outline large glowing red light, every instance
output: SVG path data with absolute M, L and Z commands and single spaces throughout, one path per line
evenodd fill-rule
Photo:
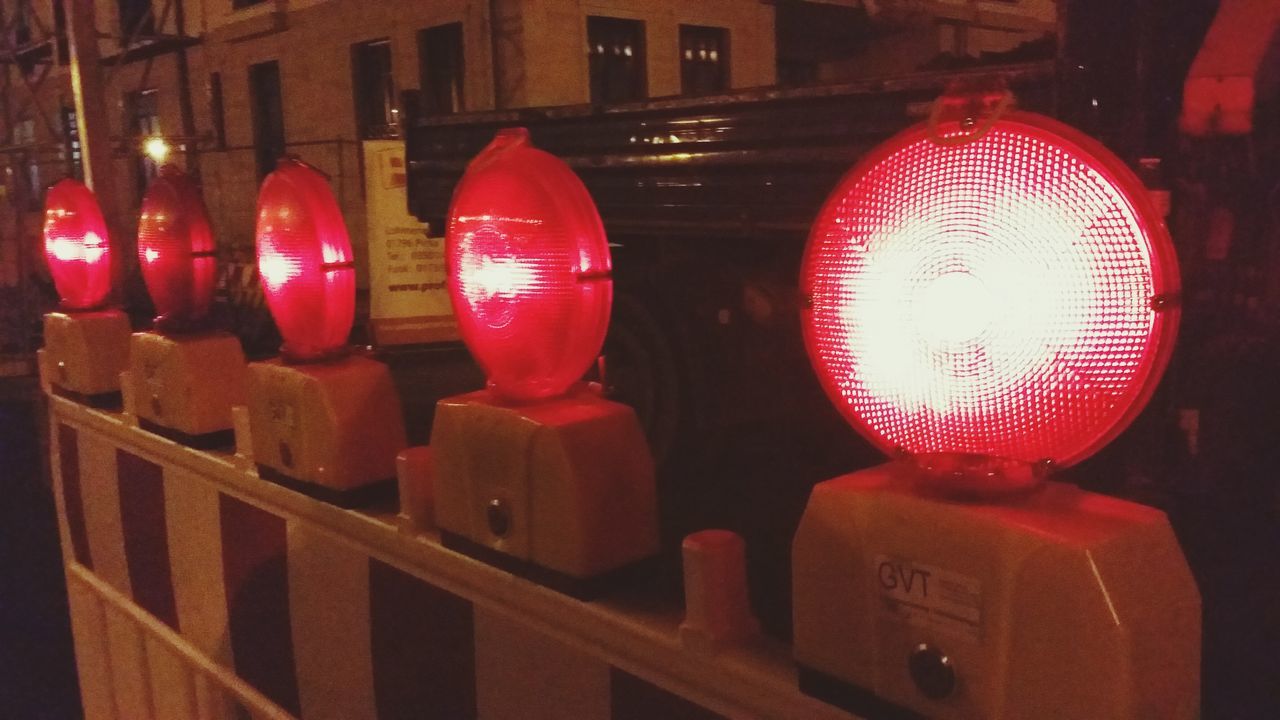
M 111 290 L 111 247 L 107 227 L 94 193 L 81 182 L 69 178 L 59 181 L 47 191 L 43 233 L 46 259 L 63 307 L 69 310 L 86 310 L 96 308 L 104 304 Z
M 1031 462 L 1047 460 L 1066 466 L 1087 457 L 1120 432 L 1143 407 L 1163 371 L 1176 333 L 1178 272 L 1168 235 L 1136 177 L 1105 148 L 1066 126 L 1032 114 L 1012 113 L 979 139 L 956 145 L 936 143 L 926 125 L 911 128 L 876 149 L 838 184 L 812 228 L 801 272 L 806 346 L 827 394 L 855 427 L 885 451 L 973 453 Z M 953 138 L 961 129 L 953 122 L 934 129 Z
M 594 203 L 580 180 L 563 161 L 531 146 L 525 129 L 502 131 L 473 161 L 455 192 L 447 228 L 448 285 L 462 337 L 487 376 L 493 391 L 512 400 L 529 400 L 562 394 L 588 370 L 600 351 L 607 329 L 612 298 L 611 263 L 607 240 Z
M 355 275 L 351 245 L 341 213 L 324 175 L 301 161 L 284 159 L 263 182 L 258 199 L 256 234 L 258 268 L 268 306 L 284 340 L 283 355 L 288 359 L 302 361 L 322 359 L 339 352 L 346 346 L 354 319 L 355 293 Z
M 173 166 L 165 165 L 152 183 L 142 202 L 138 233 L 138 256 L 144 280 L 157 311 L 156 328 L 179 330 L 199 327 L 209 316 L 216 283 L 216 249 L 206 210 L 199 191 L 185 173 Z

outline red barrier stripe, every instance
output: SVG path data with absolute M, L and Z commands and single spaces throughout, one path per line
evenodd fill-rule
M 117 476 L 125 557 L 133 599 L 142 608 L 175 630 L 179 630 L 179 625 L 169 555 L 165 506 L 163 472 L 160 466 L 118 448 L 117 453 Z
M 292 636 L 288 588 L 286 521 L 280 517 L 222 493 L 220 499 L 221 544 L 230 640 L 235 671 L 245 681 L 293 715 L 300 716 L 301 712 Z
M 610 669 L 611 720 L 654 720 L 658 718 L 665 720 L 726 720 L 723 716 L 691 702 L 617 668 Z
M 471 603 L 377 560 L 370 559 L 369 574 L 371 637 L 376 705 L 379 720 L 471 720 L 477 717 L 475 678 L 474 617 Z
M 73 427 L 59 423 L 58 430 L 59 459 L 64 503 L 74 561 L 92 570 L 92 561 L 86 524 L 81 486 L 80 462 L 78 444 L 78 433 Z

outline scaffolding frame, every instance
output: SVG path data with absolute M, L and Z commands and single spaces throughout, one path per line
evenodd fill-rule
M 3 0 L 0 5 L 0 157 L 14 179 L 3 199 L 11 218 L 17 283 L 0 282 L 0 292 L 17 293 L 17 302 L 6 302 L 0 313 L 0 334 L 19 333 L 19 338 L 0 336 L 0 351 L 8 345 L 29 358 L 37 345 L 35 317 L 41 309 L 33 285 L 34 263 L 26 229 L 32 199 L 40 196 L 43 187 L 32 187 L 28 167 L 46 167 L 50 155 L 65 163 L 63 175 L 73 176 L 77 149 L 72 145 L 90 132 L 116 156 L 137 138 L 108 136 L 106 128 L 86 128 L 86 132 L 73 131 L 60 114 L 62 108 L 49 108 L 44 90 L 52 79 L 68 79 L 59 69 L 71 63 L 74 38 L 70 13 L 87 12 L 92 23 L 92 0 Z M 89 55 L 104 73 L 94 73 L 100 89 L 112 87 L 122 66 L 140 62 L 145 63 L 132 90 L 145 89 L 157 57 L 176 55 L 182 142 L 189 169 L 198 168 L 198 153 L 186 50 L 202 41 L 186 34 L 184 0 L 164 0 L 158 13 L 154 0 L 125 27 L 118 23 L 119 33 L 103 32 L 95 21 L 88 35 L 96 40 L 119 40 L 119 51 L 99 57 L 96 46 Z M 37 120 L 52 140 L 44 142 L 17 141 L 18 124 Z M 64 3 L 90 2 L 89 8 L 64 6 Z M 39 2 L 48 13 L 35 12 Z M 172 32 L 165 32 L 172 18 Z

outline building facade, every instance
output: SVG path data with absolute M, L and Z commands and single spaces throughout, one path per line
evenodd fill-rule
M 361 141 L 397 136 L 402 91 L 420 89 L 425 111 L 442 113 L 555 104 L 623 101 L 773 84 L 773 6 L 756 0 L 711 0 L 695 3 L 653 0 L 446 0 L 435 2 L 366 2 L 359 0 L 93 0 L 113 160 L 96 181 L 114 186 L 115 206 L 103 208 L 123 245 L 131 245 L 141 197 L 159 162 L 147 153 L 169 149 L 168 161 L 198 173 L 219 241 L 238 262 L 251 254 L 256 187 L 281 154 L 297 155 L 329 175 L 361 262 L 365 222 Z M 4 108 L 8 139 L 5 213 L 0 250 L 6 281 L 17 280 L 21 243 L 27 272 L 39 272 L 38 239 L 43 190 L 63 176 L 78 174 L 79 159 L 63 0 L 5 0 L 2 21 L 18 60 L 7 67 Z
M 0 292 L 45 273 L 38 247 L 43 190 L 63 176 L 79 174 L 80 163 L 64 1 L 92 11 L 111 159 L 94 177 L 111 201 L 103 209 L 121 247 L 131 253 L 142 193 L 161 162 L 174 162 L 199 176 L 217 236 L 232 269 L 250 267 L 257 184 L 282 154 L 296 155 L 328 174 L 347 221 L 362 281 L 368 277 L 362 141 L 397 136 L 403 91 L 419 90 L 423 112 L 438 113 L 585 103 L 607 104 L 670 96 L 710 94 L 750 87 L 828 82 L 917 69 L 937 55 L 976 55 L 1007 50 L 1041 36 L 1054 26 L 1054 0 L 581 0 L 68 0 L 0 0 L 0 38 L 11 50 L 0 89 L 5 171 L 0 217 Z M 134 282 L 128 300 L 146 302 L 139 282 Z M 230 280 L 252 289 L 251 272 Z

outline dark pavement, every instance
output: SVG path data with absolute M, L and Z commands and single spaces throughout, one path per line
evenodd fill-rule
M 38 430 L 37 392 L 29 385 L 14 388 L 8 380 L 0 379 L 0 466 L 0 582 L 0 720 L 69 720 L 81 717 L 62 565 L 59 551 L 55 508 L 41 460 L 45 455 Z

